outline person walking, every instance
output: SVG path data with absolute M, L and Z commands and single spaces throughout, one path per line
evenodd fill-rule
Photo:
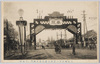
M 60 54 L 61 52 L 61 47 L 56 41 L 55 46 L 55 52 Z

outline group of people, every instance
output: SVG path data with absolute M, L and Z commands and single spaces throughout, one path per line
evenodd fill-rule
M 61 52 L 61 48 L 60 43 L 59 45 L 56 41 L 54 45 L 55 47 L 55 52 L 58 54 L 62 53 Z M 45 46 L 42 45 L 42 47 L 41 45 L 42 49 L 46 50 L 45 49 Z
M 96 48 L 96 44 L 89 44 L 88 46 L 90 50 L 95 49 Z

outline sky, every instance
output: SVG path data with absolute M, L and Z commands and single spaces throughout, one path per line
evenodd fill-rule
M 3 5 L 2 8 L 3 8 L 2 10 L 3 14 L 1 15 L 3 15 L 3 19 L 9 19 L 7 20 L 13 24 L 16 31 L 18 31 L 18 26 L 16 25 L 16 21 L 19 20 L 19 16 L 20 17 L 18 13 L 19 8 L 20 9 L 23 9 L 24 10 L 23 19 L 27 21 L 26 31 L 26 35 L 29 35 L 30 33 L 30 27 L 29 23 L 33 23 L 33 20 L 37 18 L 37 16 L 39 16 L 38 12 L 37 14 L 37 8 L 38 10 L 38 11 L 42 12 L 43 10 L 43 13 L 41 13 L 42 18 L 43 18 L 49 14 L 54 13 L 52 12 L 57 11 L 61 13 L 62 14 L 64 14 L 64 16 L 73 16 L 73 18 L 77 18 L 79 23 L 80 21 L 82 24 L 82 35 L 83 33 L 83 19 L 82 14 L 83 12 L 81 11 L 85 10 L 86 12 L 86 17 L 87 29 L 90 30 L 95 30 L 93 31 L 97 32 L 98 18 L 98 2 L 94 1 L 76 1 L 78 2 L 72 1 L 33 1 L 31 2 L 3 2 L 2 5 Z M 52 36 L 55 41 L 57 39 L 56 35 L 58 35 L 55 33 L 61 34 L 61 30 L 63 34 L 65 34 L 64 29 L 60 30 L 61 29 L 55 30 L 45 29 L 47 30 L 44 30 L 37 35 L 36 37 L 37 41 L 41 38 L 41 40 L 47 40 L 48 38 L 49 37 L 50 39 Z M 73 36 L 70 32 L 69 33 L 66 29 L 67 39 L 73 37 Z M 72 13 L 68 13 L 68 11 L 72 11 Z M 59 38 L 61 38 L 60 35 Z M 64 36 L 63 37 L 64 39 Z

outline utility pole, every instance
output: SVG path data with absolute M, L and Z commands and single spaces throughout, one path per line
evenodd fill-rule
M 63 35 L 61 30 L 61 33 L 62 34 L 58 34 L 57 32 L 57 40 L 59 35 L 61 38 L 61 43 L 62 41 L 62 37 L 65 36 L 65 39 L 63 40 L 66 40 L 66 35 L 64 33 Z M 65 30 L 65 32 L 66 32 L 66 31 Z
M 61 41 L 62 39 L 62 30 L 61 32 Z
M 64 43 L 66 44 L 67 37 L 66 36 L 67 36 L 66 32 L 66 28 L 65 30 L 65 42 Z
M 53 37 L 51 35 L 51 43 L 53 41 Z
M 50 38 L 48 36 L 48 40 L 50 43 Z
M 58 31 L 57 33 L 57 41 L 58 39 Z
M 62 42 L 62 30 L 61 32 L 61 44 Z
M 39 20 L 41 17 L 40 18 L 41 14 L 39 11 Z
M 65 41 L 67 39 L 66 28 L 65 30 Z
M 86 47 L 85 36 L 86 31 L 87 33 L 87 29 L 86 18 L 85 10 L 83 10 L 83 15 L 82 13 L 83 17 L 83 28 L 84 32 L 83 30 L 84 34 L 83 32 L 84 38 L 83 37 L 84 47 Z
M 41 38 L 39 38 L 39 43 L 41 43 Z
M 37 19 L 38 17 L 38 13 L 39 13 L 38 9 L 36 10 L 37 14 Z

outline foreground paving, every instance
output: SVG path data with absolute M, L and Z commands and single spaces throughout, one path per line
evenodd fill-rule
M 36 50 L 32 50 L 28 51 L 28 53 L 22 57 L 22 55 L 21 54 L 17 54 L 16 52 L 16 54 L 5 58 L 6 59 L 96 59 L 97 57 L 97 51 L 96 50 L 82 49 L 76 49 L 76 55 L 73 55 L 72 53 L 72 49 L 62 49 L 61 54 L 56 54 L 56 53 L 54 49 L 44 49 L 46 50 L 42 49 L 38 49 Z

